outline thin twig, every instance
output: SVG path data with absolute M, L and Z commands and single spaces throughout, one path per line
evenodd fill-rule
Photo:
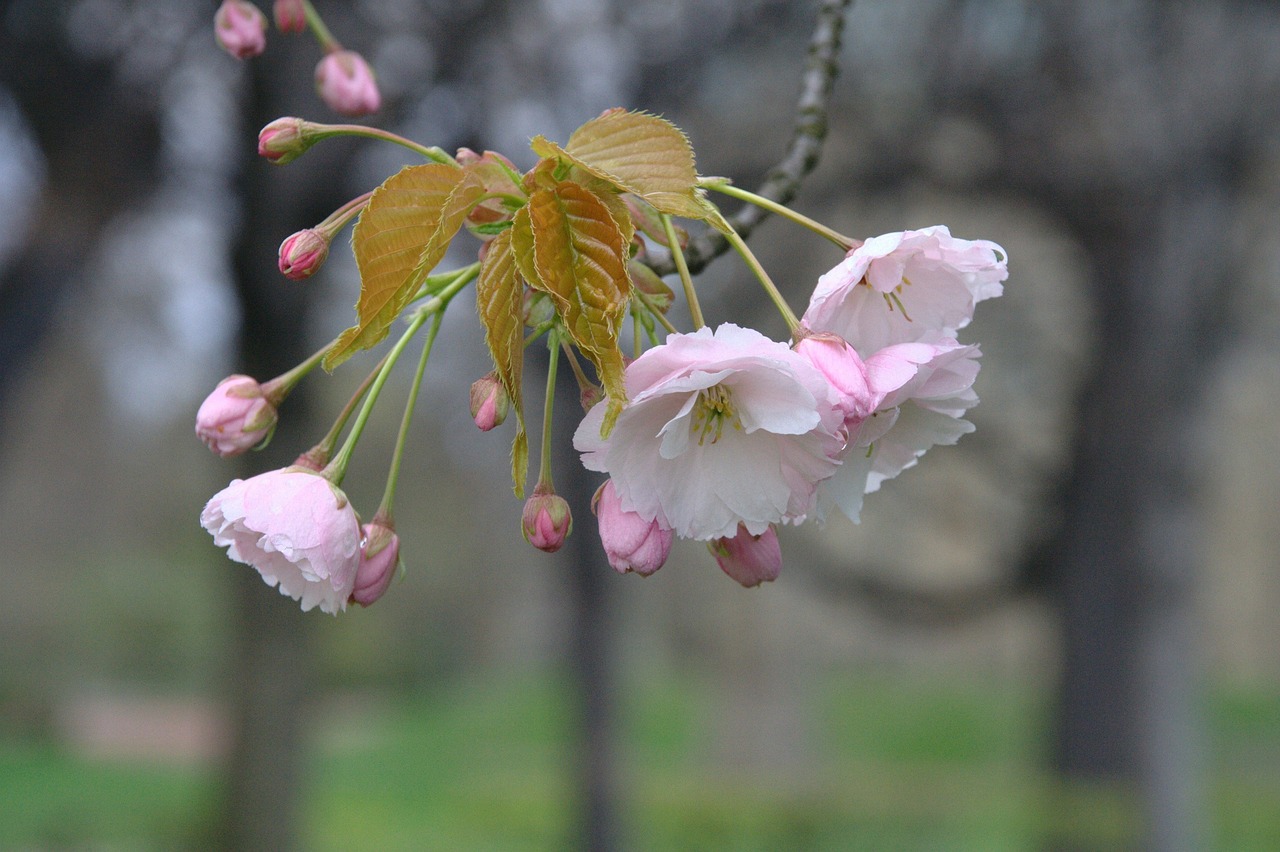
M 769 171 L 756 194 L 785 205 L 797 195 L 802 181 L 817 166 L 828 127 L 828 108 L 834 81 L 839 69 L 838 60 L 846 10 L 852 0 L 822 0 L 810 46 L 797 107 L 793 134 L 783 159 Z M 709 229 L 690 242 L 685 250 L 685 259 L 690 273 L 698 273 L 730 247 L 724 235 Z M 746 205 L 729 219 L 735 230 L 744 240 L 769 213 L 754 205 Z M 660 276 L 676 273 L 674 259 L 664 258 L 650 264 Z

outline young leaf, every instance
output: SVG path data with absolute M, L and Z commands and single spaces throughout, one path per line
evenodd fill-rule
M 593 362 L 609 400 L 602 433 L 608 433 L 626 401 L 622 357 L 618 347 L 618 328 L 629 298 L 630 284 L 626 268 L 626 245 L 609 209 L 601 199 L 577 183 L 564 182 L 553 189 L 540 189 L 533 193 L 526 208 L 533 238 L 533 259 L 539 281 L 529 284 L 548 293 L 553 299 L 567 331 L 580 350 Z M 519 216 L 512 234 L 520 228 Z
M 357 324 L 344 332 L 325 356 L 323 366 L 330 371 L 357 351 L 377 345 L 387 334 L 391 324 L 415 295 L 426 277 L 443 257 L 449 243 L 461 226 L 467 212 L 484 191 L 483 186 L 468 170 L 435 163 L 405 168 L 387 180 L 373 194 L 355 226 L 351 240 L 362 284 L 357 304 Z
M 523 285 L 517 272 L 511 245 L 512 231 L 506 230 L 496 236 L 488 246 L 476 284 L 477 309 L 485 330 L 485 338 L 494 362 L 498 376 L 512 403 L 517 417 L 517 430 L 512 449 L 512 472 L 515 495 L 522 498 L 527 477 L 528 451 L 522 400 L 523 336 Z
M 694 219 L 705 219 L 708 215 L 706 207 L 700 203 L 693 150 L 684 134 L 670 122 L 646 113 L 613 110 L 585 123 L 572 134 L 564 149 L 541 136 L 534 137 L 531 144 L 534 151 L 542 157 L 566 160 L 625 191 L 640 196 L 662 212 Z

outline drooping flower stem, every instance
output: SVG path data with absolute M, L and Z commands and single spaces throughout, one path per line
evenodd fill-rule
M 309 0 L 301 0 L 307 24 L 319 44 L 326 53 L 332 53 L 342 49 L 341 45 L 328 29 L 322 19 Z
M 364 209 L 373 193 L 372 190 L 350 200 L 332 213 L 324 220 L 316 226 L 315 230 L 322 232 L 331 239 L 353 218 Z
M 575 377 L 581 391 L 585 392 L 589 390 L 597 390 L 592 382 L 587 377 L 578 359 L 568 341 L 561 338 L 560 345 Z
M 786 206 L 760 195 L 738 187 L 729 182 L 727 178 L 699 178 L 699 185 L 704 187 L 755 205 L 763 209 L 788 219 L 829 240 L 847 252 L 861 244 L 860 242 L 837 232 L 822 224 Z
M 459 165 L 451 155 L 436 146 L 425 146 L 386 130 L 362 125 L 330 125 L 307 122 L 308 128 L 312 133 L 315 140 L 338 136 L 354 136 L 378 139 L 394 143 L 409 149 L 435 162 L 453 166 Z
M 383 497 L 375 517 L 380 519 L 389 527 L 392 519 L 392 509 L 404 448 L 416 401 L 434 341 L 437 336 L 444 312 L 436 312 L 426 338 L 414 378 L 408 395 Z
M 334 422 L 329 431 L 319 442 L 306 453 L 305 457 L 318 462 L 317 467 L 323 467 L 331 458 L 339 437 L 357 406 L 386 363 L 388 356 L 384 356 L 356 389 Z
M 642 291 L 635 287 L 632 292 L 642 303 L 656 320 L 670 333 L 678 333 L 678 329 L 674 326 L 652 301 L 650 297 Z
M 758 279 L 786 322 L 793 337 L 797 334 L 800 326 L 799 320 L 786 302 L 782 295 L 767 273 L 746 244 L 735 231 L 731 230 L 725 235 L 728 241 L 744 260 Z
M 560 338 L 559 331 L 553 328 L 548 334 L 549 357 L 548 362 L 544 410 L 539 478 L 535 489 L 535 493 L 541 490 L 553 491 L 551 463 L 551 451 L 552 423 L 556 378 L 560 348 Z
M 683 286 L 693 325 L 695 330 L 704 327 L 705 323 L 687 264 L 672 223 L 671 218 L 668 214 L 662 213 L 661 219 L 670 250 Z M 664 323 L 673 334 L 675 330 L 662 318 Z
M 262 387 L 262 395 L 274 405 L 278 406 L 297 384 L 318 365 L 333 343 L 326 345 L 293 368 L 266 383 Z

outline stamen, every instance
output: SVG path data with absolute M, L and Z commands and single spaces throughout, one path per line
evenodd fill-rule
M 736 431 L 742 429 L 741 420 L 733 404 L 731 390 L 723 385 L 717 385 L 700 391 L 692 415 L 693 430 L 698 434 L 698 445 L 703 446 L 709 434 L 713 445 L 722 435 L 726 419 Z

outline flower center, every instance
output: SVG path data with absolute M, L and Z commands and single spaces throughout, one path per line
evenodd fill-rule
M 709 435 L 711 444 L 716 443 L 721 437 L 726 421 L 735 429 L 740 431 L 742 427 L 741 420 L 734 406 L 730 389 L 721 384 L 700 391 L 692 413 L 693 428 L 698 434 L 698 445 L 703 446 Z
M 906 321 L 913 322 L 900 298 L 903 291 L 903 286 L 911 286 L 912 282 L 904 275 L 902 279 L 902 283 L 896 286 L 893 291 L 881 294 L 890 312 L 894 311 L 896 307 Z M 865 276 L 858 284 L 864 285 L 871 289 L 870 283 Z

